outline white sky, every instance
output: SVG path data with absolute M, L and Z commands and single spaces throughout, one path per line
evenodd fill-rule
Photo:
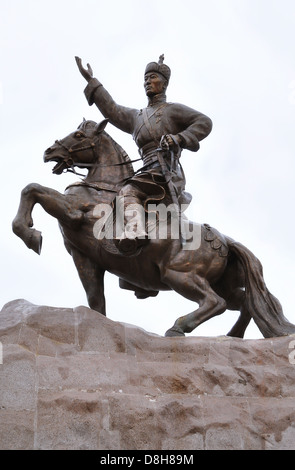
M 1 283 L 0 306 L 19 297 L 36 304 L 69 307 L 88 304 L 71 257 L 66 251 L 56 222 L 37 205 L 33 213 L 35 228 L 43 232 L 43 249 L 40 257 L 30 250 L 11 232 L 11 223 L 16 213 L 22 188 L 30 182 L 37 182 L 63 192 L 68 183 L 78 180 L 74 175 L 51 175 L 52 165 L 43 163 L 43 152 L 55 139 L 64 137 L 74 130 L 83 118 L 100 121 L 102 116 L 96 107 L 89 107 L 83 93 L 86 83 L 76 67 L 75 54 L 91 64 L 95 73 L 119 104 L 140 108 L 147 104 L 143 88 L 143 73 L 146 64 L 165 53 L 165 61 L 173 70 L 167 94 L 168 101 L 181 102 L 210 116 L 214 125 L 212 133 L 202 143 L 198 153 L 183 152 L 182 162 L 187 178 L 187 189 L 195 196 L 188 213 L 192 220 L 209 223 L 220 231 L 245 244 L 262 261 L 267 287 L 282 303 L 286 317 L 295 324 L 293 288 L 295 263 L 294 222 L 294 195 L 295 41 L 295 2 L 291 0 L 123 0 L 58 0 L 0 0 L 0 102 L 1 136 L 0 140 L 1 176 Z M 154 333 L 163 334 L 174 322 L 176 318 L 195 309 L 195 305 L 174 293 L 160 293 L 157 298 L 140 301 L 130 292 L 118 289 L 118 278 L 108 274 L 106 278 L 107 315 L 111 319 L 134 324 Z M 196 328 L 193 335 L 210 336 L 226 334 L 237 318 L 237 313 L 228 312 Z M 123 146 L 131 158 L 138 158 L 137 149 L 131 137 L 109 125 L 106 130 Z M 247 338 L 261 338 L 260 333 L 253 323 L 248 329 Z

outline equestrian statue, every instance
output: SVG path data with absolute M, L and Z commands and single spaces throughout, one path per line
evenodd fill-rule
M 190 221 L 184 213 L 192 197 L 185 189 L 185 177 L 180 160 L 182 149 L 198 152 L 201 140 L 211 133 L 212 122 L 206 115 L 182 104 L 166 102 L 166 91 L 172 73 L 161 55 L 158 62 L 149 62 L 144 71 L 144 87 L 148 102 L 147 107 L 140 109 L 129 108 L 118 104 L 100 82 L 94 77 L 91 66 L 83 67 L 81 59 L 76 56 L 76 62 L 82 75 L 88 81 L 85 92 L 89 105 L 95 104 L 106 119 L 99 123 L 84 119 L 74 132 L 50 146 L 44 153 L 44 162 L 54 162 L 53 173 L 59 175 L 68 170 L 77 174 L 76 168 L 87 170 L 82 180 L 68 186 L 64 194 L 36 183 L 29 184 L 22 191 L 18 212 L 12 224 L 14 233 L 22 239 L 29 248 L 40 254 L 42 243 L 42 234 L 33 227 L 32 210 L 38 202 L 46 212 L 57 219 L 63 236 L 66 249 L 72 257 L 87 296 L 89 307 L 105 315 L 104 276 L 106 271 L 119 276 L 119 287 L 133 291 L 138 299 L 155 296 L 161 291 L 172 290 L 199 305 L 194 311 L 178 318 L 164 336 L 182 336 L 193 331 L 197 326 L 228 309 L 240 312 L 239 318 L 227 335 L 242 338 L 252 317 L 264 337 L 282 336 L 295 333 L 295 326 L 285 318 L 280 302 L 269 291 L 265 285 L 261 263 L 249 249 L 209 225 Z M 139 150 L 140 159 L 131 160 L 124 150 L 104 129 L 108 122 L 132 136 Z M 133 161 L 142 160 L 141 169 L 134 171 Z

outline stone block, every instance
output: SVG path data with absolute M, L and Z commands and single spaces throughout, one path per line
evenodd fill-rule
M 196 337 L 165 338 L 128 324 L 113 321 L 86 307 L 67 309 L 34 305 L 24 300 L 17 300 L 5 305 L 0 313 L 0 340 L 3 345 L 3 362 L 0 366 L 0 449 L 77 450 L 230 450 L 295 449 L 295 365 L 290 358 L 290 345 L 295 336 L 254 340 L 245 340 L 221 336 L 216 338 Z

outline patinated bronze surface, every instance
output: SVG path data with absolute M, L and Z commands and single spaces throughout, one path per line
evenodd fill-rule
M 80 59 L 76 58 L 79 69 L 88 82 L 85 92 L 90 105 L 95 102 L 106 118 L 101 124 L 84 120 L 76 130 L 47 149 L 44 155 L 44 162 L 56 162 L 52 173 L 59 174 L 66 170 L 75 171 L 75 166 L 87 170 L 87 175 L 82 181 L 68 187 L 63 194 L 35 183 L 28 185 L 22 192 L 18 213 L 13 222 L 13 230 L 31 249 L 40 254 L 42 240 L 41 233 L 33 228 L 32 209 L 37 202 L 52 216 L 58 220 L 67 250 L 72 256 L 87 295 L 89 307 L 105 315 L 104 280 L 105 270 L 119 276 L 121 287 L 134 291 L 137 297 L 142 299 L 164 290 L 173 290 L 198 304 L 198 308 L 189 314 L 179 317 L 171 328 L 166 332 L 166 336 L 178 336 L 194 330 L 198 325 L 228 309 L 240 311 L 239 319 L 228 334 L 242 338 L 249 322 L 252 317 L 265 338 L 295 333 L 295 326 L 284 317 L 280 303 L 268 290 L 264 282 L 261 263 L 246 247 L 206 224 L 202 225 L 188 221 L 183 212 L 190 200 L 190 195 L 185 192 L 185 180 L 179 161 L 182 148 L 198 151 L 200 140 L 208 135 L 211 129 L 211 120 L 203 114 L 185 106 L 166 102 L 165 92 L 170 76 L 170 70 L 163 62 L 163 58 L 157 63 L 151 63 L 146 67 L 144 84 L 149 106 L 141 111 L 117 105 L 98 80 L 93 78 L 91 67 L 83 68 Z M 108 120 L 122 130 L 133 135 L 143 160 L 143 168 L 136 174 L 127 153 L 104 130 Z M 165 237 L 161 231 L 161 217 L 153 218 L 156 202 L 172 208 L 165 220 Z

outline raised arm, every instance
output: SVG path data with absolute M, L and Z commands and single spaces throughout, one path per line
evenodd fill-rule
M 107 90 L 103 86 L 99 80 L 93 77 L 93 72 L 91 66 L 87 63 L 87 69 L 83 67 L 81 59 L 79 57 L 75 57 L 79 70 L 88 83 L 84 91 L 87 100 L 90 106 L 95 104 L 103 115 L 104 117 L 108 118 L 111 124 L 123 131 L 132 134 L 134 129 L 135 118 L 138 112 L 138 110 L 117 104 Z
M 89 82 L 93 77 L 93 71 L 90 65 L 91 64 L 87 64 L 87 69 L 84 68 L 82 64 L 82 59 L 77 56 L 75 56 L 75 59 L 79 70 L 83 77 Z

